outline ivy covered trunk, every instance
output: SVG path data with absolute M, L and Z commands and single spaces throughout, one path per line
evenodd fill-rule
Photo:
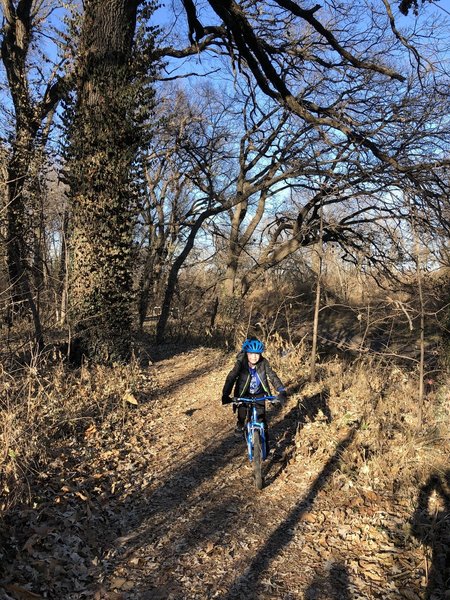
M 85 15 L 81 36 L 81 52 L 78 75 L 77 97 L 70 133 L 69 163 L 68 167 L 72 208 L 72 230 L 70 234 L 70 271 L 69 316 L 74 336 L 80 343 L 82 352 L 99 362 L 125 361 L 130 353 L 132 293 L 131 258 L 134 197 L 130 171 L 137 149 L 132 116 L 135 103 L 130 64 L 138 1 L 125 0 L 86 0 Z

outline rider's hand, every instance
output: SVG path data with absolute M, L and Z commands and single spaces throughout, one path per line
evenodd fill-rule
M 222 405 L 229 404 L 233 401 L 231 397 L 227 395 L 223 395 L 222 398 L 221 403 L 222 401 Z
M 287 396 L 286 391 L 282 390 L 283 391 L 279 391 L 277 396 L 274 401 L 277 404 L 283 406 L 287 398 Z

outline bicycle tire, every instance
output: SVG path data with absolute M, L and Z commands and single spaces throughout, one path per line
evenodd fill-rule
M 262 467 L 262 455 L 261 440 L 259 431 L 255 430 L 253 434 L 253 467 L 255 482 L 257 489 L 261 490 L 263 486 Z

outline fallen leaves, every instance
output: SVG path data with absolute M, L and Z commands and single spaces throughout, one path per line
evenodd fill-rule
M 158 375 L 166 390 L 150 402 L 143 402 L 130 383 L 124 384 L 116 398 L 135 407 L 124 424 L 120 411 L 108 421 L 82 425 L 78 436 L 62 441 L 51 461 L 51 468 L 31 492 L 35 510 L 17 508 L 10 525 L 11 563 L 7 570 L 7 592 L 17 600 L 52 598 L 64 600 L 185 600 L 203 600 L 223 597 L 253 597 L 262 600 L 295 600 L 330 587 L 334 595 L 316 597 L 350 597 L 354 600 L 393 599 L 420 600 L 424 591 L 424 551 L 410 531 L 411 503 L 378 490 L 370 481 L 359 487 L 352 471 L 336 467 L 323 473 L 339 442 L 349 431 L 348 419 L 332 423 L 307 423 L 294 442 L 297 452 L 286 465 L 267 464 L 269 485 L 257 495 L 243 445 L 229 436 L 230 422 L 225 421 L 223 411 L 211 409 L 211 397 L 224 380 L 214 370 L 221 353 L 210 350 L 211 369 L 200 350 L 152 367 L 152 382 Z

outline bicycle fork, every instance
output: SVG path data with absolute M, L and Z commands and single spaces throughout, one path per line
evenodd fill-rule
M 246 438 L 249 460 L 253 461 L 254 436 L 257 431 L 260 437 L 261 444 L 262 460 L 265 460 L 267 455 L 266 448 L 266 444 L 264 424 L 263 422 L 258 421 L 258 417 L 256 407 L 252 407 L 251 418 L 247 421 L 246 428 Z

